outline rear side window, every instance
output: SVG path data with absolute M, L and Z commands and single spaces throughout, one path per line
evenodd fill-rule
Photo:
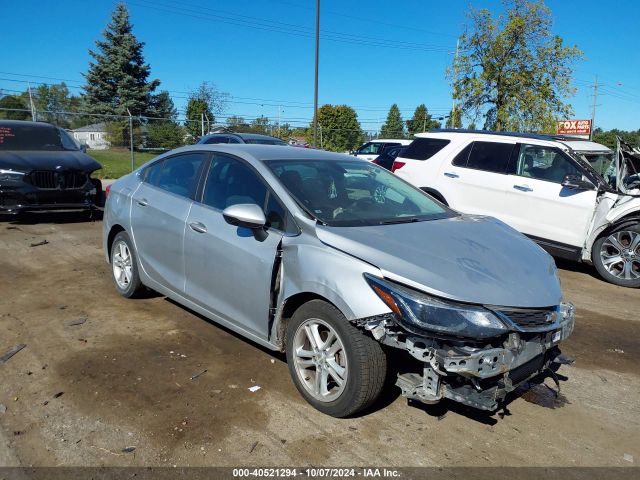
M 189 153 L 168 158 L 147 168 L 145 176 L 145 181 L 163 190 L 185 197 L 191 197 L 195 190 L 199 170 L 206 156 L 204 153 Z
M 229 143 L 229 137 L 225 136 L 213 136 L 215 137 L 211 137 L 205 141 L 205 144 L 214 144 Z
M 450 141 L 445 139 L 429 138 L 416 138 L 406 149 L 403 153 L 402 157 L 404 158 L 416 160 L 426 160 L 432 157 L 450 143 Z
M 506 168 L 515 144 L 490 142 L 473 142 L 460 152 L 454 159 L 452 165 L 497 173 L 506 173 Z

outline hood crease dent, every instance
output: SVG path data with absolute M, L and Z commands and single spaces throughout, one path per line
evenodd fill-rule
M 393 225 L 353 227 L 333 227 L 316 225 L 316 235 L 322 242 L 379 268 L 385 277 L 431 294 L 458 301 L 477 304 L 528 308 L 553 306 L 561 303 L 562 295 L 554 261 L 543 249 L 526 237 L 497 219 L 490 217 L 462 215 L 445 219 Z

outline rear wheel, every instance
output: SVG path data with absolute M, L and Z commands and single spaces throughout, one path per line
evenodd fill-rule
M 111 256 L 112 274 L 115 286 L 118 292 L 126 298 L 133 298 L 139 295 L 144 291 L 144 287 L 140 281 L 135 250 L 126 232 L 122 231 L 115 236 L 111 249 Z
M 640 225 L 629 225 L 617 229 L 598 238 L 592 248 L 592 260 L 599 274 L 606 280 L 611 283 L 622 286 L 636 288 L 640 287 Z
M 386 357 L 379 343 L 350 324 L 338 309 L 324 301 L 312 300 L 298 309 L 287 326 L 286 339 L 286 347 L 288 366 L 295 385 L 304 398 L 319 411 L 335 417 L 344 417 L 354 414 L 372 404 L 380 395 L 386 375 Z

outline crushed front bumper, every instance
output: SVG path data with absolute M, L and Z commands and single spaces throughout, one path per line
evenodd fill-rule
M 0 213 L 11 214 L 27 211 L 61 210 L 82 209 L 90 209 L 97 206 L 98 193 L 95 184 L 88 182 L 85 187 L 71 190 L 41 190 L 35 187 L 28 185 L 18 188 L 0 188 Z
M 501 339 L 499 344 L 480 346 L 458 339 L 448 340 L 399 332 L 393 314 L 370 320 L 364 324 L 365 329 L 370 330 L 375 338 L 383 343 L 406 350 L 415 358 L 423 363 L 422 373 L 400 373 L 396 384 L 406 397 L 429 404 L 436 403 L 445 398 L 483 410 L 495 411 L 509 393 L 528 380 L 544 372 L 560 353 L 559 344 L 574 332 L 574 311 L 571 307 L 569 312 L 550 327 L 541 332 L 512 332 Z

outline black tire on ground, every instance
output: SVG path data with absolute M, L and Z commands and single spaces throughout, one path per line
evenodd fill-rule
M 295 313 L 288 324 L 285 337 L 287 361 L 290 373 L 294 383 L 301 395 L 313 406 L 320 411 L 328 415 L 340 418 L 352 415 L 372 405 L 379 396 L 384 385 L 387 368 L 386 356 L 379 343 L 352 325 L 336 307 L 322 300 L 312 300 L 301 306 Z M 294 338 L 299 327 L 308 319 L 318 319 L 327 323 L 336 333 L 343 345 L 343 350 L 346 354 L 348 369 L 346 383 L 343 391 L 336 399 L 328 402 L 317 400 L 304 386 L 295 368 Z
M 623 240 L 630 238 L 634 235 L 640 235 L 640 225 L 636 224 L 632 224 L 619 227 L 599 237 L 594 243 L 592 249 L 592 261 L 597 271 L 602 278 L 608 282 L 617 285 L 632 288 L 640 288 L 640 277 L 633 279 L 629 279 L 621 278 L 613 274 L 605 267 L 601 252 L 604 244 L 611 235 L 620 233 Z M 638 246 L 632 254 L 635 255 L 635 261 L 633 262 L 635 275 L 640 275 L 640 246 Z
M 112 270 L 112 278 L 117 291 L 123 296 L 127 298 L 134 298 L 139 296 L 146 291 L 140 279 L 138 270 L 137 255 L 128 234 L 124 231 L 120 231 L 114 238 L 111 248 L 111 255 L 110 255 Z M 121 286 L 117 281 L 114 270 L 114 258 L 119 251 L 121 245 L 125 245 L 130 255 L 130 260 L 131 270 L 130 279 L 125 286 Z

